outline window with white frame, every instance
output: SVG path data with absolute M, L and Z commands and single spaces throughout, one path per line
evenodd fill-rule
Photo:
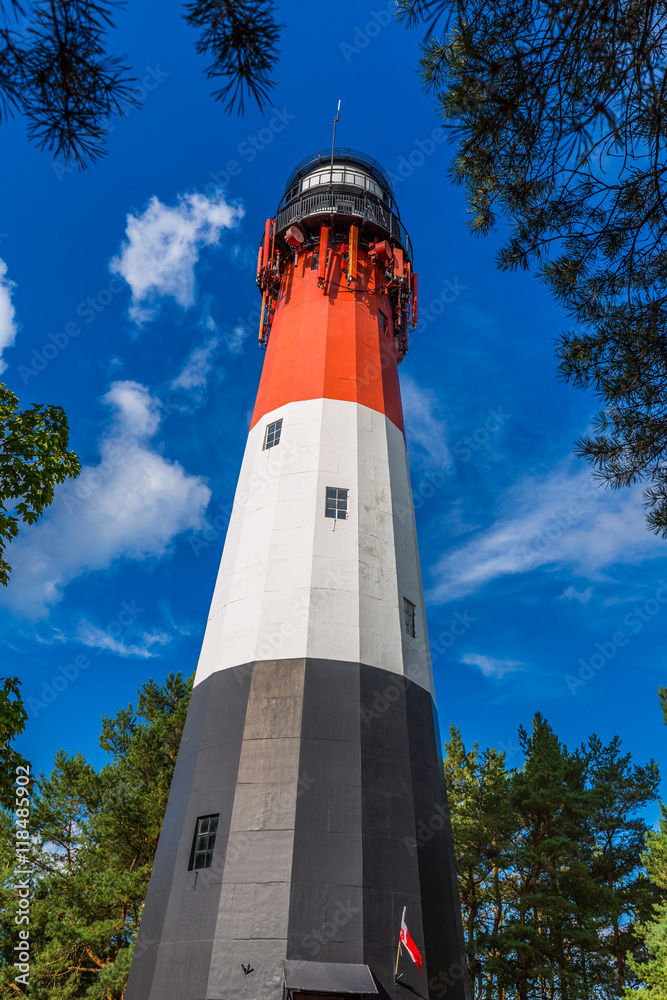
M 263 450 L 269 449 L 279 444 L 280 440 L 283 421 L 282 418 L 277 421 L 270 423 L 266 429 Z
M 348 516 L 348 489 L 326 487 L 325 512 L 325 516 L 337 519 L 346 519 Z

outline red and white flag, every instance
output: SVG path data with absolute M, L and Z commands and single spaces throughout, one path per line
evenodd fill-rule
M 421 969 L 422 965 L 422 957 L 416 945 L 409 932 L 405 919 L 406 908 L 404 907 L 401 923 L 399 942 L 399 946 L 404 945 L 415 965 Z

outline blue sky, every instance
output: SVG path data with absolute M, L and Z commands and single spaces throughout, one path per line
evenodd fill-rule
M 640 491 L 600 491 L 571 448 L 598 408 L 595 399 L 556 380 L 553 344 L 569 320 L 530 275 L 502 275 L 493 265 L 500 238 L 472 239 L 465 200 L 445 179 L 451 147 L 439 131 L 435 109 L 416 77 L 419 37 L 390 22 L 390 5 L 280 3 L 283 32 L 272 110 L 264 117 L 249 106 L 244 118 L 225 117 L 214 100 L 178 7 L 140 0 L 118 18 L 113 47 L 128 54 L 145 95 L 143 107 L 114 122 L 107 157 L 82 174 L 30 146 L 21 120 L 2 126 L 1 186 L 5 194 L 0 229 L 0 339 L 5 380 L 23 402 L 61 403 L 70 417 L 72 445 L 86 467 L 80 479 L 59 489 L 52 509 L 7 550 L 14 578 L 0 598 L 2 674 L 19 674 L 32 716 L 20 745 L 38 770 L 49 768 L 58 747 L 103 762 L 97 743 L 101 717 L 127 705 L 146 680 L 195 669 L 262 361 L 256 342 L 258 301 L 253 272 L 264 220 L 275 210 L 291 167 L 307 153 L 329 144 L 336 102 L 342 99 L 337 141 L 375 156 L 395 178 L 395 195 L 413 243 L 423 314 L 401 374 L 441 726 L 458 723 L 467 741 L 507 749 L 510 764 L 520 763 L 516 728 L 540 709 L 570 747 L 596 732 L 606 741 L 618 732 L 637 762 L 662 758 L 666 738 L 655 690 L 665 682 L 667 544 L 645 531 Z

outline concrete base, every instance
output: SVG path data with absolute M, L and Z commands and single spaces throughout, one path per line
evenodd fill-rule
M 216 672 L 194 689 L 125 998 L 129 1000 L 281 1000 L 283 993 L 282 959 L 369 965 L 381 994 L 396 999 L 414 997 L 463 1000 L 470 995 L 464 970 L 462 931 L 437 723 L 430 693 L 392 672 L 356 663 L 312 659 L 264 661 Z M 212 869 L 188 871 L 197 816 L 220 815 Z M 420 971 L 403 952 L 400 984 L 393 981 L 401 914 L 405 905 L 409 930 L 424 958 Z M 246 976 L 241 963 L 255 970 Z

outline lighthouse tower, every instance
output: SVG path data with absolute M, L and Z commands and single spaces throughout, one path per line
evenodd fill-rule
M 468 995 L 459 904 L 444 783 L 398 376 L 418 307 L 411 244 L 396 207 L 389 178 L 377 162 L 355 150 L 337 148 L 305 158 L 291 173 L 275 217 L 267 221 L 256 274 L 262 297 L 260 340 L 265 360 L 171 791 L 124 1000 L 330 1000 L 345 996 L 465 1000 Z M 415 950 L 397 950 L 403 913 Z

